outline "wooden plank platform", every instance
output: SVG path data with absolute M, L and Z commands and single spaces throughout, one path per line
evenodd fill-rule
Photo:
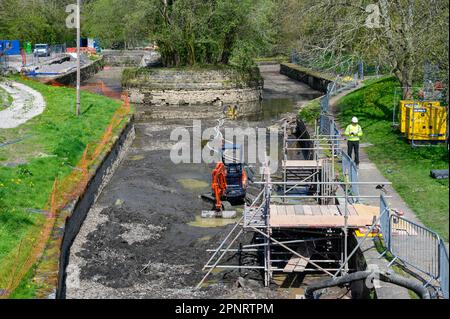
M 290 259 L 288 263 L 283 270 L 283 272 L 287 273 L 298 272 L 303 272 L 308 264 L 309 262 L 309 258 L 307 259 L 303 259 L 298 257 L 294 257 Z
M 296 255 L 292 256 L 292 257 L 288 262 L 283 270 L 283 272 L 289 273 L 296 272 L 303 272 L 308 264 L 310 259 L 311 259 L 312 255 L 307 246 L 303 246 L 298 248 L 298 253 L 305 258 L 301 258 Z
M 288 161 L 283 160 L 282 163 L 282 167 L 288 169 L 298 169 L 305 168 L 310 169 L 317 168 L 321 168 L 323 164 L 323 160 L 319 159 L 318 161 L 314 160 L 286 160 Z
M 345 226 L 344 213 L 346 207 L 335 205 L 275 205 L 270 205 L 270 226 L 281 228 L 340 228 Z M 373 221 L 373 217 L 379 215 L 379 208 L 374 206 L 360 205 L 356 204 L 354 205 L 348 204 L 347 208 L 349 212 L 348 221 L 349 228 L 358 228 L 370 226 Z

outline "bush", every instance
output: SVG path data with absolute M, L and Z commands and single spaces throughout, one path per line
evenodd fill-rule
M 316 120 L 320 117 L 320 101 L 321 97 L 311 101 L 299 110 L 298 117 L 303 121 L 308 124 L 313 125 Z

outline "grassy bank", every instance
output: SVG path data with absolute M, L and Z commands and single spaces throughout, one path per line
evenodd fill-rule
M 10 106 L 12 102 L 12 97 L 4 89 L 0 87 L 0 111 Z
M 301 108 L 298 113 L 298 117 L 306 124 L 313 126 L 315 122 L 320 116 L 320 103 L 321 97 L 318 98 L 310 101 Z
M 21 256 L 26 256 L 26 249 L 32 249 L 22 244 L 25 238 L 30 239 L 39 235 L 41 225 L 46 218 L 44 209 L 49 198 L 55 178 L 67 176 L 82 156 L 87 144 L 98 141 L 103 134 L 117 108 L 121 106 L 121 102 L 86 92 L 82 92 L 82 105 L 81 114 L 79 118 L 74 115 L 75 103 L 75 93 L 74 89 L 48 86 L 34 81 L 14 79 L 35 89 L 43 94 L 46 102 L 46 108 L 43 114 L 14 129 L 0 130 L 0 143 L 12 143 L 0 149 L 0 289 L 7 287 L 14 263 L 22 263 Z M 19 297 L 32 295 L 33 288 L 31 283 L 23 283 L 19 288 L 24 291 L 12 296 Z
M 395 78 L 390 77 L 375 81 L 369 81 L 364 87 L 349 94 L 338 101 L 339 120 L 342 124 L 349 123 L 352 116 L 357 116 L 364 131 L 362 142 L 373 144 L 365 149 L 370 159 L 390 182 L 403 199 L 425 225 L 436 231 L 447 240 L 449 232 L 449 185 L 448 180 L 435 180 L 430 177 L 430 169 L 448 169 L 448 154 L 445 145 L 440 147 L 414 148 L 403 138 L 397 130 L 392 128 L 393 103 L 398 103 L 399 97 L 395 101 L 394 88 L 400 86 Z

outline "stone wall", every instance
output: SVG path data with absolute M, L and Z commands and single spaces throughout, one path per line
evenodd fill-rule
M 262 96 L 263 81 L 259 74 L 245 75 L 231 69 L 217 70 L 185 70 L 159 68 L 155 69 L 134 69 L 126 70 L 124 74 L 123 87 L 129 92 L 131 102 L 134 103 L 152 105 L 180 105 L 213 104 L 221 101 L 226 104 L 229 103 L 243 103 L 255 101 L 259 101 Z
M 329 75 L 320 73 L 310 69 L 304 68 L 292 63 L 282 63 L 280 66 L 280 73 L 289 77 L 304 83 L 316 90 L 326 93 L 328 84 L 335 80 Z
M 105 63 L 110 66 L 125 67 L 138 67 L 143 57 L 149 51 L 141 50 L 103 50 L 102 53 Z

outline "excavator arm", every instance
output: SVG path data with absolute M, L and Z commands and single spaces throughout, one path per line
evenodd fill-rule
M 215 197 L 215 208 L 218 212 L 222 210 L 222 198 L 224 195 L 227 188 L 226 173 L 226 168 L 223 162 L 219 162 L 216 166 L 212 173 L 212 189 L 214 193 Z

